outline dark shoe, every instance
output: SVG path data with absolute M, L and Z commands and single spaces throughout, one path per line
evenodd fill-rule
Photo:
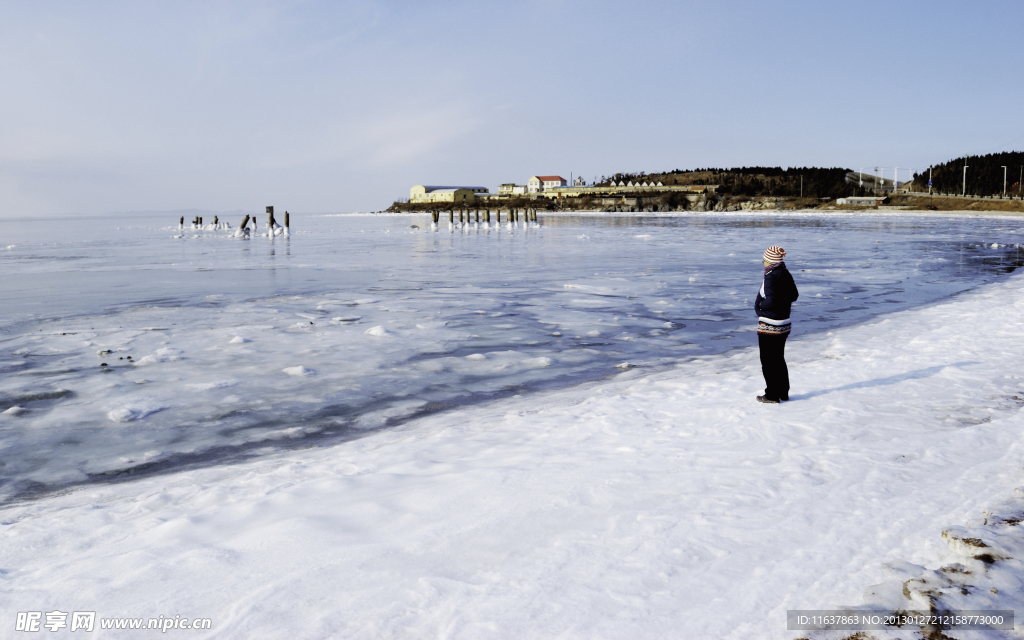
M 757 401 L 761 403 L 774 404 L 779 404 L 779 400 L 771 399 L 766 397 L 766 396 L 756 396 Z
M 789 401 L 789 398 L 788 393 L 787 395 L 780 397 L 780 401 Z

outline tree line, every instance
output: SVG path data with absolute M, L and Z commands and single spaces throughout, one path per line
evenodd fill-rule
M 980 196 L 1002 195 L 1004 186 L 1004 165 L 1006 168 L 1006 194 L 1017 196 L 1022 195 L 1021 175 L 1024 171 L 1024 152 L 1012 151 L 992 154 L 963 156 L 931 167 L 932 191 L 941 194 L 960 194 L 964 192 L 964 169 L 966 165 L 966 194 Z M 915 189 L 920 190 L 927 189 L 929 177 L 928 169 L 914 174 Z
M 597 186 L 608 186 L 612 183 L 627 182 L 662 182 L 666 185 L 684 185 L 715 184 L 720 185 L 718 194 L 738 196 L 769 196 L 792 197 L 800 196 L 818 198 L 835 198 L 866 194 L 864 190 L 853 184 L 847 182 L 848 169 L 836 167 L 829 168 L 811 167 L 755 167 L 705 168 L 689 170 L 676 170 L 654 173 L 617 173 L 612 176 L 603 176 L 597 181 Z

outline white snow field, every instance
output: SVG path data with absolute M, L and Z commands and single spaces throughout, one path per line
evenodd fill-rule
M 959 607 L 1023 610 L 1021 535 L 1011 516 L 1024 514 L 1024 498 L 1014 497 L 1024 456 L 1024 378 L 1024 277 L 1012 275 L 948 299 L 813 335 L 801 334 L 798 318 L 788 355 L 793 383 L 792 401 L 775 407 L 753 402 L 762 385 L 755 347 L 695 358 L 654 373 L 635 368 L 605 380 L 504 398 L 419 418 L 330 447 L 280 452 L 236 464 L 190 469 L 113 484 L 87 484 L 67 493 L 11 504 L 0 512 L 0 599 L 10 630 L 17 611 L 96 611 L 98 617 L 211 617 L 212 631 L 172 631 L 172 635 L 219 638 L 797 638 L 815 634 L 786 630 L 786 610 L 898 602 L 905 580 L 918 578 L 911 605 L 928 601 L 918 586 L 931 581 L 934 596 Z M 995 562 L 972 559 L 974 534 L 988 541 Z M 953 637 L 1021 637 L 1021 632 L 950 632 Z M 110 420 L 138 420 L 158 406 L 140 405 Z M 150 637 L 154 632 L 101 631 L 95 637 Z M 300 382 L 319 374 L 297 369 L 279 375 Z M 982 510 L 1002 509 L 984 528 Z

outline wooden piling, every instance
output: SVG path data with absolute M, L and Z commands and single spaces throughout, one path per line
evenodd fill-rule
M 268 226 L 272 232 L 275 225 L 274 212 L 274 206 L 267 206 L 266 211 L 268 218 Z
M 179 226 L 183 227 L 184 223 L 184 217 L 180 215 Z
M 215 216 L 214 220 L 214 224 L 215 226 L 219 224 L 219 216 Z
M 480 221 L 480 210 L 478 209 L 476 210 L 475 211 L 475 220 L 478 224 Z
M 285 228 L 289 228 L 290 226 L 290 215 L 288 211 L 285 212 L 284 224 Z
M 484 213 L 484 221 L 488 223 L 490 222 L 490 210 L 485 208 Z
M 449 209 L 449 222 L 450 224 L 454 224 L 454 214 L 453 209 Z
M 240 226 L 240 229 L 245 229 L 249 221 L 250 217 L 249 215 L 245 215 L 242 222 Z

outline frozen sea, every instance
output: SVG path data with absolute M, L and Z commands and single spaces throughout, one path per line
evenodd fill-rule
M 430 226 L 426 216 L 293 215 L 291 236 L 237 238 L 231 229 L 178 229 L 173 215 L 144 214 L 36 220 L 0 219 L 0 292 L 0 503 L 28 499 L 85 483 L 130 480 L 149 474 L 221 464 L 291 449 L 335 444 L 430 414 L 605 378 L 635 368 L 651 372 L 755 344 L 753 299 L 761 280 L 760 254 L 770 243 L 784 246 L 802 296 L 794 307 L 795 339 L 938 301 L 998 279 L 1022 266 L 1024 233 L 1014 219 L 867 215 L 765 215 L 542 216 L 540 224 Z

